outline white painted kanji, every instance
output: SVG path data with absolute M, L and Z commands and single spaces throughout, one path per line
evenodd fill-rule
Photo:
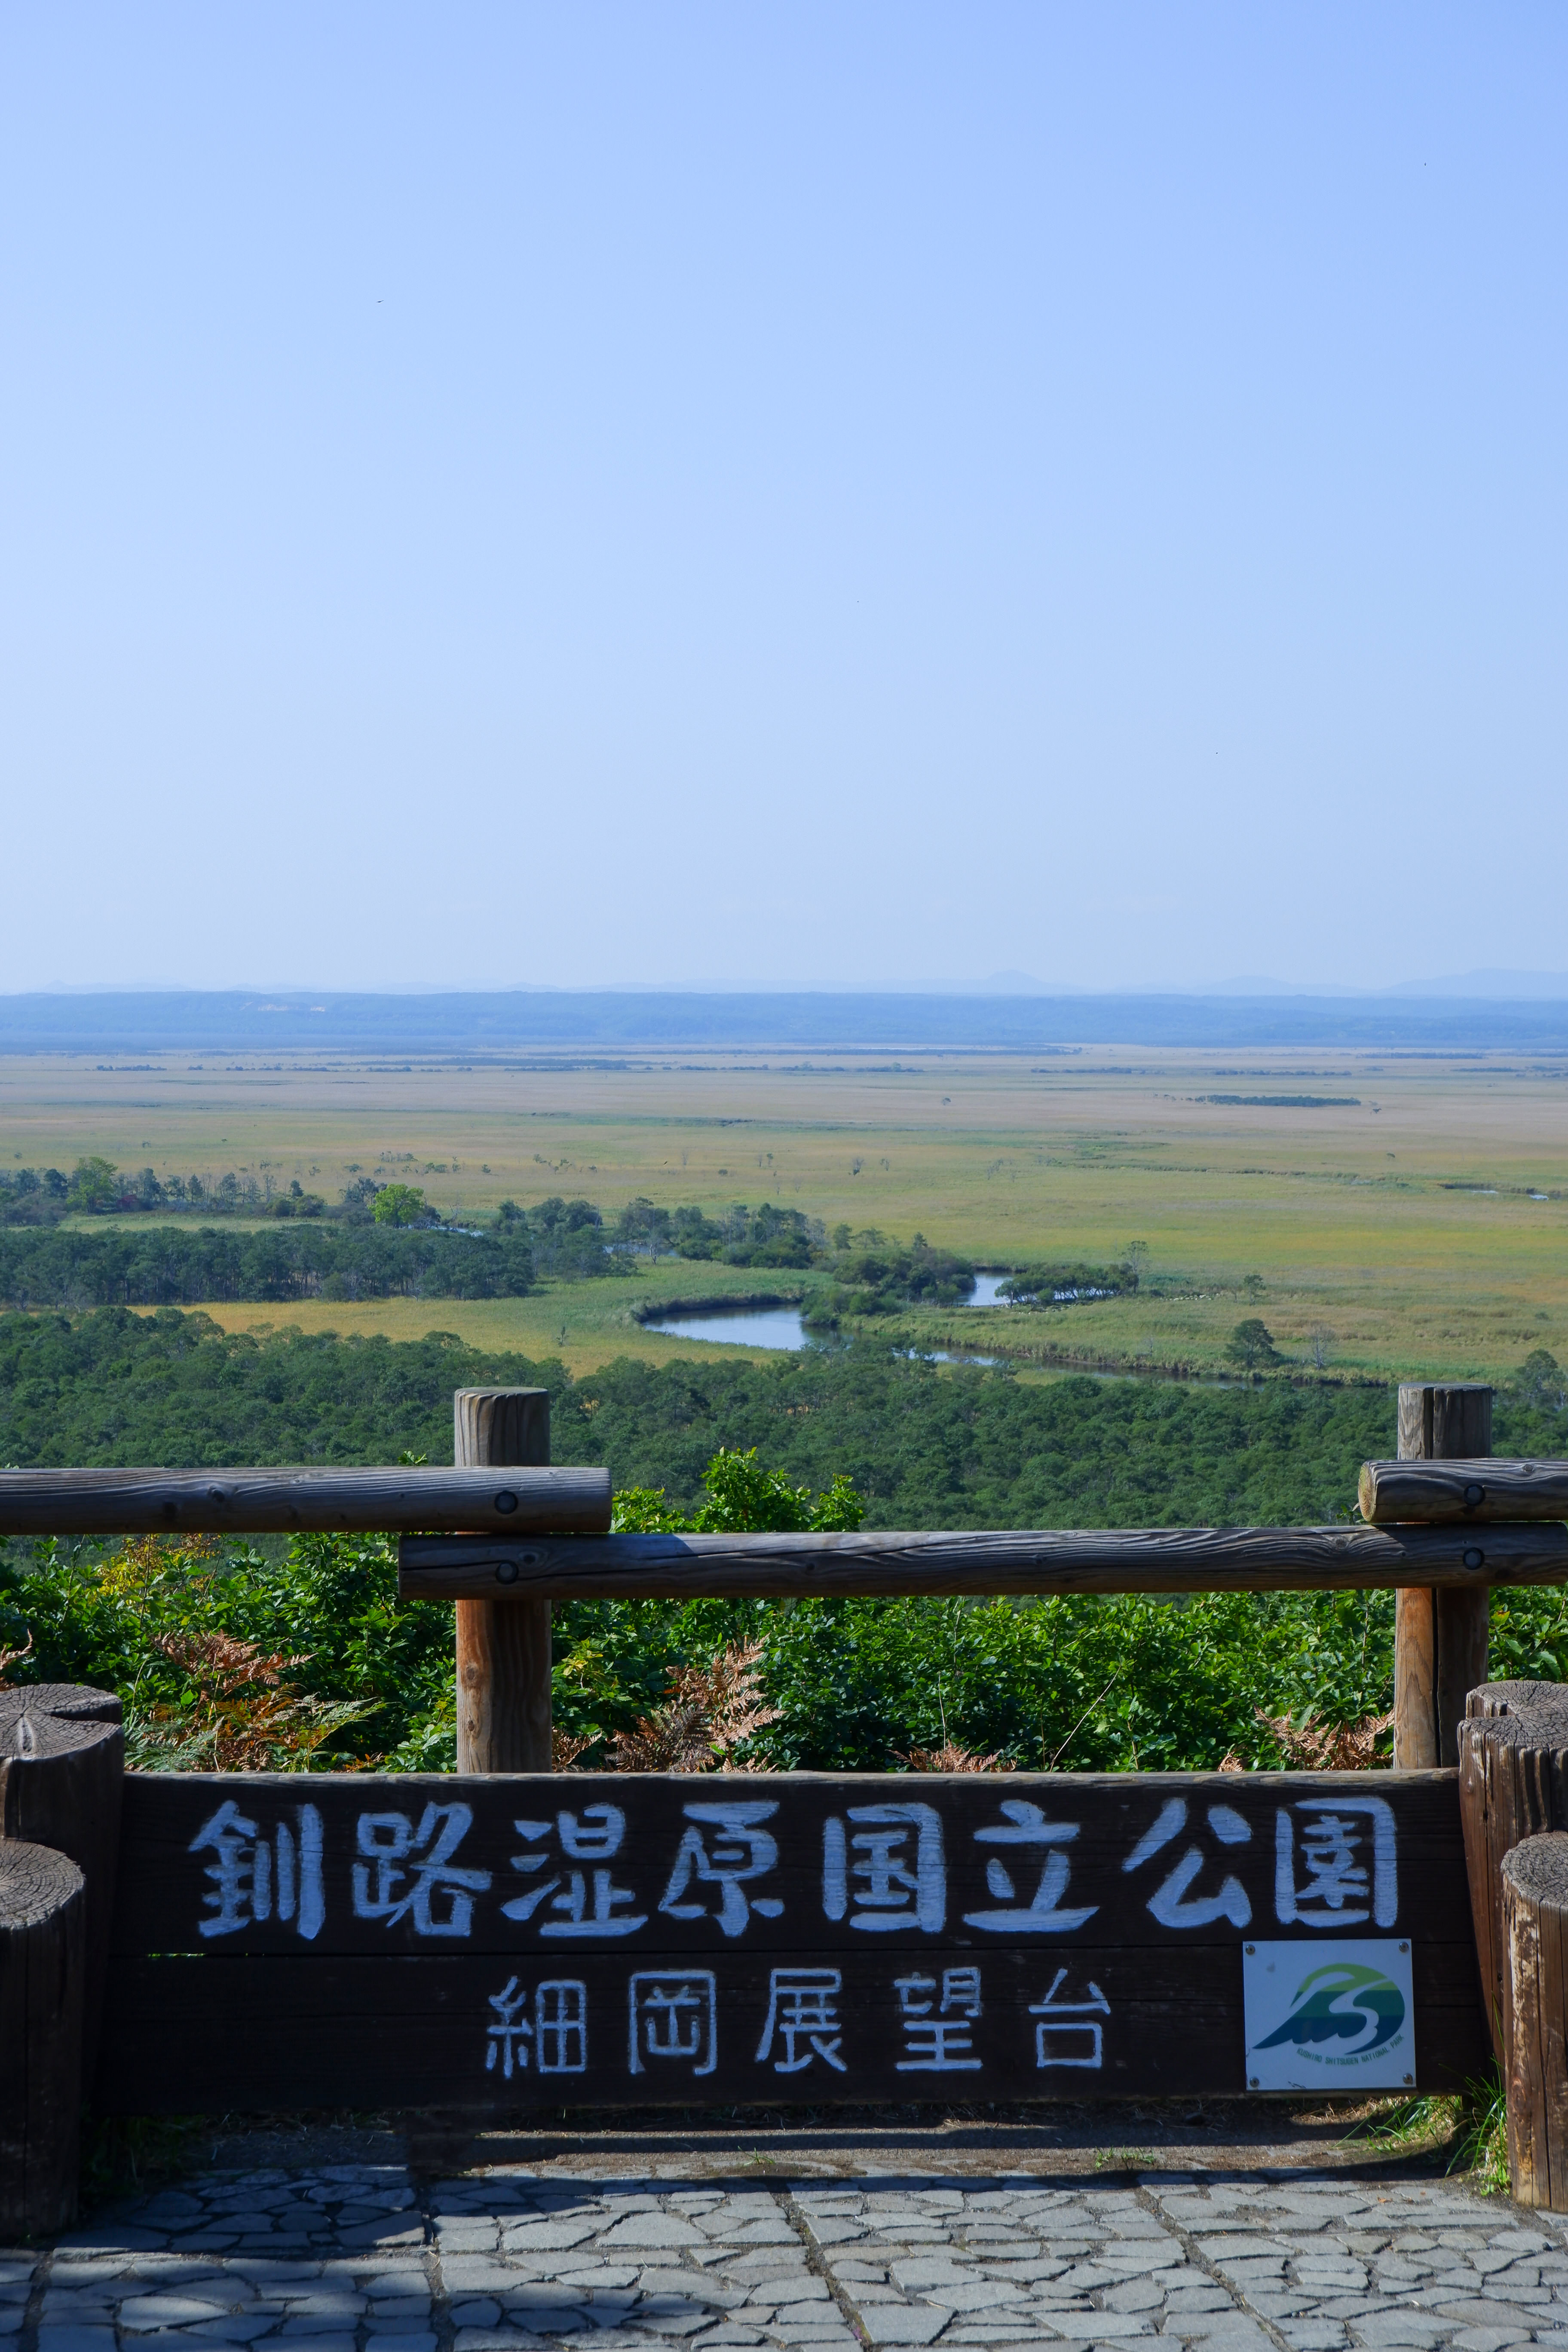
M 780 1897 L 747 1895 L 748 1885 L 773 1870 L 778 1859 L 777 1841 L 760 1825 L 779 1811 L 775 1801 L 742 1801 L 689 1803 L 682 1808 L 688 1822 L 658 1909 L 675 1918 L 694 1919 L 714 1916 L 724 1936 L 731 1938 L 742 1935 L 753 1912 L 763 1918 L 778 1918 L 784 1907 Z M 706 1901 L 690 1899 L 694 1886 L 719 1889 L 719 1906 L 716 1915 Z
M 1215 1893 L 1190 1894 L 1209 1860 L 1201 1843 L 1187 1844 L 1147 1903 L 1146 1907 L 1162 1925 L 1179 1930 L 1211 1925 L 1224 1917 L 1238 1929 L 1247 1927 L 1253 1916 L 1250 1898 L 1236 1875 L 1226 1874 Z M 1185 1798 L 1172 1798 L 1164 1804 L 1154 1822 L 1122 1864 L 1124 1873 L 1136 1871 L 1181 1835 L 1188 1824 L 1188 1805 Z M 1206 1809 L 1207 1827 L 1220 1845 L 1236 1846 L 1251 1841 L 1251 1827 L 1232 1806 L 1216 1802 Z
M 197 1922 L 203 1938 L 231 1934 L 276 1917 L 307 1940 L 314 1940 L 325 1920 L 322 1815 L 313 1803 L 292 1807 L 293 1821 L 279 1821 L 269 1837 L 231 1800 L 226 1800 L 198 1830 L 188 1851 L 215 1854 L 203 1872 L 213 1886 L 201 1901 L 211 1916 Z
M 416 1826 L 408 1814 L 364 1812 L 358 1818 L 356 1849 L 361 1858 L 353 1867 L 353 1907 L 355 1917 L 381 1919 L 389 1926 L 410 1916 L 416 1932 L 424 1937 L 465 1938 L 471 1933 L 474 1896 L 491 1886 L 489 1871 L 458 1866 L 453 1857 L 472 1823 L 472 1809 L 461 1801 L 440 1805 L 427 1802 Z
M 1060 1849 L 1080 1835 L 1079 1822 L 1048 1821 L 1038 1804 L 1019 1798 L 1001 1801 L 1002 1824 L 984 1826 L 975 1832 L 976 1843 L 1015 1849 L 1021 1861 L 1035 1852 L 1040 1854 L 1040 1870 L 1031 1899 L 1021 1903 L 1013 1870 L 1000 1856 L 993 1855 L 986 1864 L 986 1886 L 997 1906 L 963 1914 L 965 1924 L 988 1933 L 1046 1934 L 1072 1932 L 1094 1916 L 1099 1906 L 1064 1906 L 1061 1899 L 1067 1890 L 1070 1873 L 1069 1858 Z
M 847 1810 L 848 1834 L 845 1816 L 829 1816 L 824 1826 L 823 1904 L 826 1917 L 838 1923 L 848 1914 L 850 1928 L 873 1933 L 916 1927 L 924 1933 L 941 1933 L 946 1917 L 946 1875 L 941 1818 L 933 1805 L 910 1801 L 853 1807 Z
M 1297 1800 L 1293 1808 L 1279 1807 L 1276 1818 L 1275 1910 L 1280 1923 L 1337 1931 L 1372 1920 L 1380 1927 L 1393 1927 L 1398 1915 L 1396 1828 L 1393 1808 L 1383 1799 L 1336 1796 Z

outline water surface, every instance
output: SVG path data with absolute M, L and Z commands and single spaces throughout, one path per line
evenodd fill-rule
M 643 1328 L 668 1335 L 772 1349 L 798 1350 L 809 1344 L 799 1307 L 742 1307 L 704 1310 L 696 1314 L 672 1313 L 658 1320 L 645 1323 Z

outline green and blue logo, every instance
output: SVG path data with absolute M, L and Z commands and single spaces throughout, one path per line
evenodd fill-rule
M 1253 2046 L 1259 2051 L 1291 2046 L 1327 2061 L 1364 2058 L 1390 2044 L 1400 2032 L 1407 2015 L 1406 1997 L 1388 1975 L 1374 1968 L 1342 1960 L 1314 1968 L 1300 1981 L 1284 2021 Z

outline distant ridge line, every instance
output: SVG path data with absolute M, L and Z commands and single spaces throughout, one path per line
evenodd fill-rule
M 495 1055 L 520 1049 L 833 1051 L 1044 1050 L 1063 1046 L 1331 1048 L 1419 1052 L 1568 1052 L 1568 1002 L 1376 996 L 992 995 L 890 992 L 535 991 L 386 994 L 313 990 L 13 994 L 0 997 L 0 1054 L 281 1053 Z

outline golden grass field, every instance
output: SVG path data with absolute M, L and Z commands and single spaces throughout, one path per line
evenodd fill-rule
M 908 1318 L 905 1338 L 1022 1349 L 1027 1359 L 1215 1367 L 1237 1320 L 1259 1313 L 1284 1351 L 1306 1359 L 1316 1329 L 1333 1374 L 1501 1377 L 1542 1345 L 1568 1359 L 1568 1060 L 1242 1051 L 1221 1054 L 1095 1048 L 1076 1055 L 723 1055 L 524 1066 L 336 1063 L 196 1066 L 171 1056 L 132 1070 L 51 1056 L 0 1059 L 0 1155 L 14 1164 L 69 1166 L 88 1152 L 164 1174 L 248 1170 L 337 1196 L 354 1170 L 419 1183 L 444 1211 L 463 1214 L 561 1192 L 586 1194 L 612 1215 L 632 1195 L 715 1208 L 770 1198 L 823 1219 L 945 1244 L 996 1267 L 1046 1256 L 1118 1259 L 1134 1239 L 1147 1244 L 1144 1295 L 1045 1312 L 995 1309 Z M 641 1331 L 631 1310 L 645 1298 L 788 1289 L 797 1278 L 663 1262 L 631 1277 L 548 1286 L 525 1300 L 219 1309 L 231 1327 L 280 1322 L 414 1337 L 432 1328 L 587 1368 L 622 1351 L 660 1360 L 709 1348 Z M 1204 1100 L 1214 1094 L 1354 1097 L 1335 1108 L 1275 1108 Z M 1264 1281 L 1256 1301 L 1240 1288 L 1249 1273 Z

